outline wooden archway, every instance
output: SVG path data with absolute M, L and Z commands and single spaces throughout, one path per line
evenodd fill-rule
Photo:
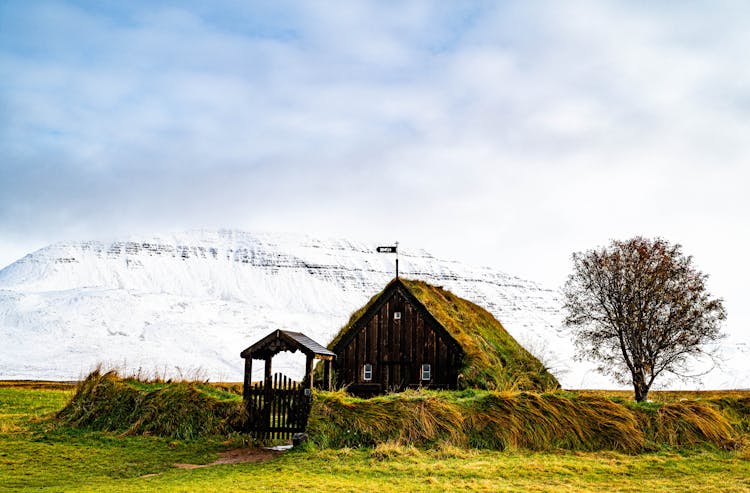
M 278 329 L 241 352 L 241 357 L 245 359 L 245 366 L 243 388 L 243 395 L 246 399 L 252 380 L 252 359 L 261 359 L 265 360 L 264 384 L 268 389 L 272 384 L 271 359 L 280 352 L 285 351 L 295 352 L 299 350 L 306 355 L 306 380 L 308 388 L 312 391 L 313 385 L 313 363 L 316 358 L 324 361 L 324 389 L 331 390 L 331 364 L 336 356 L 333 352 L 301 333 Z

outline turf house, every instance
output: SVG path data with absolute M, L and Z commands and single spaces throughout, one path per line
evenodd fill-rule
M 558 382 L 543 365 L 519 344 L 490 313 L 473 303 L 461 298 L 442 288 L 419 281 L 396 278 L 353 315 L 328 346 L 337 356 L 333 364 L 337 386 L 344 387 L 352 394 L 364 396 L 421 387 L 437 389 L 450 389 L 474 387 L 488 389 L 544 390 L 558 387 Z

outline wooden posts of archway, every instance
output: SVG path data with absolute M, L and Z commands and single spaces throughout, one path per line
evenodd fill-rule
M 324 361 L 324 373 L 323 388 L 327 390 L 331 388 L 331 363 L 335 357 L 334 353 L 301 333 L 277 330 L 241 352 L 241 357 L 245 358 L 245 368 L 243 390 L 243 399 L 247 414 L 246 431 L 260 439 L 273 438 L 293 438 L 295 433 L 304 433 L 312 403 L 313 377 L 313 363 L 316 358 Z M 272 358 L 281 351 L 296 352 L 298 349 L 306 355 L 304 387 L 281 374 L 272 375 Z M 252 359 L 264 359 L 264 378 L 262 383 L 252 383 Z

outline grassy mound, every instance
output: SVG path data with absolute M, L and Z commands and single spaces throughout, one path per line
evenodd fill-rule
M 636 419 L 626 408 L 607 399 L 595 398 L 572 398 L 557 394 L 507 393 L 483 393 L 460 401 L 469 419 L 466 429 L 471 445 L 479 448 L 547 450 L 554 448 L 577 450 L 617 450 L 633 452 L 643 448 L 644 440 Z
M 359 399 L 340 392 L 323 392 L 316 394 L 308 423 L 308 434 L 312 441 L 323 448 L 331 448 L 372 446 L 387 442 L 416 445 L 441 442 L 451 444 L 466 445 L 465 436 L 462 431 L 464 418 L 458 407 L 433 393 L 412 391 L 382 396 L 370 399 Z
M 244 412 L 241 396 L 192 382 L 167 383 L 146 383 L 138 380 L 122 378 L 114 371 L 103 373 L 96 369 L 79 385 L 73 398 L 57 415 L 58 419 L 70 425 L 104 431 L 119 431 L 129 434 L 147 434 L 180 439 L 189 439 L 211 435 L 224 434 L 241 428 Z
M 451 447 L 502 450 L 522 449 L 540 451 L 559 449 L 587 451 L 611 450 L 635 453 L 664 447 L 711 447 L 721 449 L 735 449 L 739 443 L 750 443 L 750 397 L 719 397 L 702 400 L 682 400 L 663 403 L 638 403 L 596 395 L 557 392 L 553 393 L 505 392 L 470 390 L 452 392 L 420 390 L 363 399 L 352 397 L 344 392 L 315 392 L 307 431 L 312 443 L 322 448 L 375 447 L 384 444 L 438 448 Z M 80 383 L 74 396 L 56 417 L 68 425 L 98 430 L 186 439 L 226 434 L 241 430 L 245 416 L 242 400 L 234 387 L 225 388 L 191 382 L 165 383 L 122 378 L 114 372 L 103 372 L 96 370 Z
M 656 410 L 651 407 L 644 407 L 640 414 L 640 419 L 645 422 L 644 429 L 649 439 L 656 443 L 674 446 L 694 446 L 707 442 L 727 449 L 737 440 L 738 434 L 732 426 L 731 420 L 709 403 L 687 400 L 660 405 Z
M 733 427 L 743 434 L 750 435 L 750 397 L 743 395 L 739 397 L 720 396 L 710 400 L 711 404 L 719 410 L 723 415 L 727 417 Z
M 463 386 L 498 390 L 506 389 L 543 391 L 559 388 L 559 383 L 537 358 L 532 355 L 513 338 L 496 318 L 485 309 L 442 288 L 421 281 L 411 280 L 401 280 L 413 294 L 459 343 L 466 352 Z
M 511 449 L 545 450 L 560 449 L 589 451 L 612 450 L 634 453 L 665 446 L 709 446 L 724 449 L 734 448 L 742 430 L 732 427 L 732 420 L 714 404 L 694 401 L 641 405 L 621 403 L 602 397 L 557 393 L 544 394 L 477 391 L 449 392 L 410 391 L 367 399 L 353 398 L 342 392 L 323 392 L 316 395 L 308 426 L 308 433 L 312 442 L 321 447 L 355 447 L 394 443 L 401 445 L 429 446 L 442 445 L 502 450 Z

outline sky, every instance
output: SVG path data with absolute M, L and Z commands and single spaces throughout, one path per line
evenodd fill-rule
M 471 264 L 488 266 L 556 288 L 563 284 L 572 267 L 571 254 L 637 235 L 658 236 L 679 244 L 709 276 L 710 292 L 726 300 L 728 331 L 742 334 L 750 320 L 747 302 L 750 162 L 750 4 L 743 1 L 396 2 L 110 1 L 5 1 L 0 2 L 0 267 L 50 243 L 67 240 L 119 238 L 201 228 L 308 233 L 312 235 L 393 242 Z

